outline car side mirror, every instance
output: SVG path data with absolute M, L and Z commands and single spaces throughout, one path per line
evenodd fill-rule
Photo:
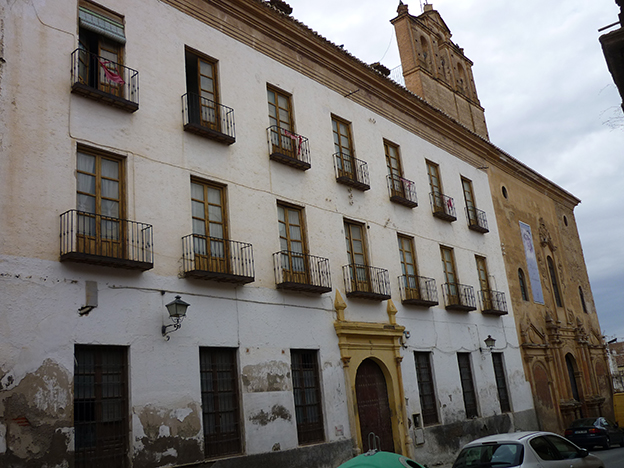
M 587 449 L 583 448 L 581 448 L 579 452 L 579 456 L 580 458 L 584 458 L 588 456 L 589 455 L 589 451 Z

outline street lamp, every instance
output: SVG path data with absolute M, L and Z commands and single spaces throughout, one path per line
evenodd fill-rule
M 168 335 L 173 332 L 178 330 L 181 326 L 181 323 L 186 315 L 186 311 L 190 304 L 187 303 L 181 300 L 181 296 L 177 295 L 175 298 L 175 300 L 166 305 L 169 315 L 173 323 L 168 325 L 162 325 L 162 334 L 168 342 L 170 338 Z M 170 327 L 174 328 L 169 331 L 166 330 Z

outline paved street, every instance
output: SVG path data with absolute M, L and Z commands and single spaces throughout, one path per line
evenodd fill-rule
M 605 468 L 624 468 L 624 448 L 617 447 L 619 448 L 613 448 L 609 450 L 603 450 L 597 449 L 591 453 L 601 458 L 605 463 Z

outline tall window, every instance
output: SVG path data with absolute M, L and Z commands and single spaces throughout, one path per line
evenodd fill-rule
M 479 280 L 481 295 L 483 301 L 483 305 L 484 309 L 488 310 L 493 308 L 493 301 L 492 292 L 490 288 L 488 271 L 485 257 L 475 256 L 477 269 Z
M 557 307 L 562 307 L 562 303 L 556 274 L 556 270 L 552 258 L 548 255 L 547 260 L 548 266 L 551 282 L 556 303 Z
M 239 405 L 238 374 L 236 360 L 236 349 L 224 348 L 200 348 L 200 371 L 205 452 L 206 458 L 221 456 L 240 453 L 242 451 L 239 413 Z
M 492 353 L 492 357 L 495 377 L 499 400 L 501 408 L 501 412 L 510 412 L 511 408 L 505 375 L 503 357 L 503 353 Z
M 75 345 L 74 388 L 75 467 L 80 468 L 124 468 L 128 466 L 128 400 L 126 348 L 114 346 L 97 346 Z
M 462 390 L 465 408 L 467 418 L 473 418 L 478 417 L 478 413 L 476 393 L 474 387 L 470 356 L 470 353 L 457 353 Z
M 443 193 L 441 181 L 439 173 L 439 166 L 433 162 L 427 161 L 427 169 L 431 192 L 433 199 L 434 208 L 444 208 Z
M 431 353 L 427 352 L 414 352 L 415 358 L 422 417 L 424 426 L 439 423 L 437 408 L 437 401 L 432 374 L 431 357 Z
M 291 365 L 293 388 L 299 445 L 318 442 L 324 441 L 323 418 L 321 404 L 321 394 L 317 351 L 305 350 L 291 350 Z
M 219 100 L 218 92 L 217 69 L 217 61 L 187 49 L 185 52 L 186 74 L 186 80 L 188 97 L 189 117 L 190 122 L 219 131 L 220 131 Z
M 477 215 L 473 189 L 472 182 L 468 179 L 462 177 L 461 179 L 465 202 L 469 220 L 471 223 L 478 223 L 478 219 Z
M 518 276 L 519 284 L 521 295 L 523 301 L 528 301 L 529 299 L 528 294 L 527 285 L 525 277 L 523 270 L 519 268 L 518 271 Z
M 303 218 L 303 213 L 301 208 L 286 205 L 278 204 L 278 219 L 281 256 L 283 273 L 287 281 L 292 281 L 302 283 L 307 283 L 306 279 L 307 271 L 305 257 L 306 250 L 305 239 L 305 232 Z
M 586 305 L 582 288 L 579 285 L 579 295 L 582 307 L 584 313 L 588 313 L 588 311 Z
M 403 182 L 403 173 L 399 157 L 399 150 L 398 146 L 384 140 L 384 147 L 388 172 L 391 179 L 391 186 L 392 194 L 398 196 L 405 197 Z
M 80 82 L 98 90 L 120 97 L 124 97 L 123 49 L 125 43 L 124 22 L 123 17 L 85 1 L 79 1 L 79 56 L 78 73 Z
M 77 200 L 78 220 L 78 248 L 80 252 L 105 256 L 123 258 L 122 238 L 123 232 L 121 222 L 124 215 L 123 194 L 124 167 L 121 159 L 97 153 L 91 153 L 79 148 L 77 155 Z
M 370 288 L 370 281 L 367 267 L 368 263 L 365 245 L 365 233 L 363 224 L 345 221 L 345 237 L 351 280 L 357 283 L 355 289 L 359 291 L 368 291 Z
M 332 116 L 332 124 L 334 143 L 334 151 L 336 155 L 336 161 L 339 177 L 346 176 L 352 179 L 357 180 L 356 166 L 353 160 L 353 149 L 351 132 L 349 123 L 335 116 Z
M 191 183 L 191 198 L 194 248 L 196 268 L 201 270 L 221 272 L 227 272 L 226 251 L 227 228 L 225 204 L 225 191 L 223 187 L 193 179 Z
M 401 268 L 404 279 L 403 279 L 406 291 L 407 298 L 417 298 L 420 296 L 419 291 L 419 287 L 417 275 L 417 268 L 414 250 L 413 239 L 410 237 L 399 235 L 398 238 L 398 243 L 400 256 Z
M 458 303 L 459 301 L 458 280 L 456 272 L 453 249 L 441 245 L 441 251 L 442 263 L 447 291 L 451 303 Z

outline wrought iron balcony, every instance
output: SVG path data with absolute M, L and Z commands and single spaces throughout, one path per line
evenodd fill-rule
M 75 210 L 70 210 L 60 215 L 60 260 L 93 264 L 145 271 L 153 268 L 153 230 L 151 225 L 138 222 Z
M 482 309 L 482 313 L 496 315 L 504 315 L 508 314 L 507 306 L 504 292 L 489 290 L 479 290 L 479 297 Z
M 182 96 L 184 130 L 231 146 L 235 141 L 235 132 L 234 111 L 233 109 L 210 100 L 193 93 L 187 93 Z
M 310 157 L 309 142 L 307 138 L 277 126 L 272 126 L 267 128 L 269 152 L 269 156 L 271 160 L 277 161 L 304 171 L 311 168 Z
M 455 221 L 457 219 L 456 214 L 453 198 L 447 196 L 439 193 L 432 192 L 430 195 L 430 199 L 433 215 L 438 218 L 444 220 L 451 222 Z
M 365 191 L 370 189 L 369 175 L 368 170 L 367 163 L 355 158 L 351 155 L 340 153 L 334 153 L 334 163 L 337 182 L 360 190 Z
M 137 71 L 106 59 L 78 47 L 72 54 L 71 59 L 72 66 L 71 73 L 72 93 L 78 94 L 130 112 L 135 112 L 139 106 L 139 75 Z
M 455 283 L 446 283 L 442 285 L 445 299 L 445 309 L 450 310 L 469 311 L 476 310 L 476 300 L 473 287 L 471 286 Z
M 289 251 L 280 251 L 273 254 L 276 286 L 281 289 L 317 293 L 326 293 L 332 290 L 329 259 L 301 253 Z
M 183 245 L 183 268 L 185 277 L 197 278 L 222 282 L 244 284 L 253 282 L 255 277 L 254 268 L 253 248 L 251 244 L 194 234 L 182 237 Z
M 469 229 L 476 231 L 476 232 L 485 233 L 489 232 L 487 221 L 486 214 L 485 212 L 474 207 L 466 207 L 466 213 L 468 224 Z
M 391 201 L 408 207 L 413 208 L 418 206 L 415 185 L 413 181 L 399 177 L 388 175 L 387 178 L 387 182 L 390 199 Z
M 359 298 L 380 301 L 391 299 L 390 288 L 389 275 L 387 270 L 370 266 L 357 264 L 351 264 L 342 266 L 345 285 L 345 289 L 347 297 Z
M 398 277 L 399 281 L 399 285 L 402 304 L 407 305 L 412 305 L 430 307 L 439 304 L 435 279 L 412 275 L 403 275 Z

